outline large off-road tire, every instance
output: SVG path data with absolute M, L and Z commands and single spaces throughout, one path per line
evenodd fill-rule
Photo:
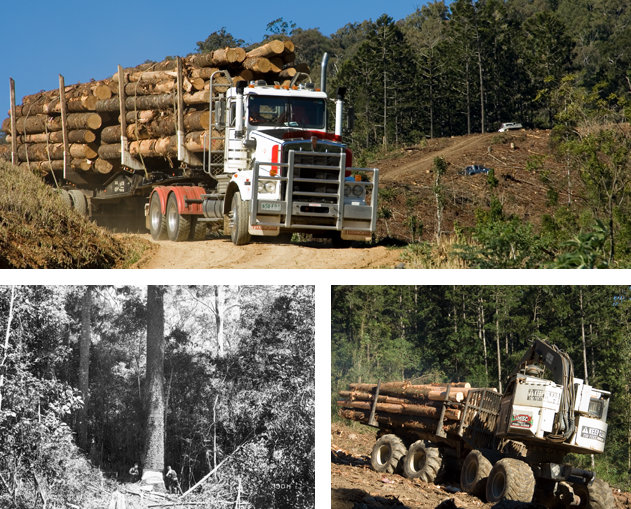
M 600 479 L 595 479 L 592 484 L 587 486 L 581 485 L 575 485 L 573 486 L 575 494 L 579 496 L 582 501 L 578 507 L 580 509 L 598 509 L 615 508 L 615 502 L 614 497 L 610 486 L 606 482 Z
M 533 498 L 535 486 L 535 479 L 532 470 L 528 464 L 523 461 L 511 458 L 503 458 L 494 465 L 488 477 L 486 485 L 486 497 L 488 502 L 498 502 L 502 500 L 507 500 L 523 502 L 531 502 Z
M 192 219 L 190 231 L 190 240 L 195 241 L 200 241 L 205 240 L 208 230 L 208 222 L 200 221 L 198 217 L 193 216 Z
M 166 215 L 166 229 L 169 240 L 177 242 L 188 240 L 191 224 L 192 215 L 181 215 L 178 210 L 177 196 L 172 192 L 167 200 Z
M 240 192 L 235 192 L 232 198 L 230 215 L 231 235 L 232 242 L 236 245 L 242 245 L 246 244 L 250 241 L 251 237 L 248 231 L 249 217 L 248 203 L 242 200 L 241 197 Z
M 73 189 L 68 192 L 72 202 L 72 208 L 79 214 L 83 216 L 87 216 L 88 212 L 88 208 L 87 199 L 85 195 L 81 191 L 76 189 Z
M 59 195 L 62 200 L 62 201 L 69 209 L 73 209 L 73 204 L 72 199 L 68 191 L 64 189 L 58 189 L 58 191 Z
M 151 197 L 149 211 L 149 221 L 151 237 L 155 240 L 163 240 L 167 238 L 166 225 L 166 218 L 164 214 L 162 214 L 160 200 L 158 193 L 154 192 Z
M 434 482 L 442 470 L 443 462 L 441 452 L 438 447 L 422 440 L 418 440 L 410 446 L 406 455 L 403 460 L 402 465 L 403 475 L 408 478 L 418 478 L 423 481 L 430 483 Z
M 371 464 L 374 470 L 378 472 L 393 473 L 398 470 L 401 459 L 406 453 L 406 448 L 401 439 L 393 434 L 387 434 L 378 439 L 373 447 L 371 455 Z
M 493 466 L 488 457 L 480 450 L 472 450 L 466 457 L 463 464 L 460 475 L 460 485 L 462 490 L 470 494 L 477 496 L 484 496 L 486 488 L 486 483 Z

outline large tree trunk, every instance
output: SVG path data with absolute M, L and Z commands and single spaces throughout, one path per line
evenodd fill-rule
M 148 285 L 147 300 L 147 358 L 146 362 L 147 410 L 142 482 L 143 484 L 150 485 L 156 490 L 164 491 L 165 487 L 162 475 L 164 467 L 165 419 L 164 392 L 164 310 L 163 305 L 164 287 Z
M 89 365 L 91 342 L 91 319 L 92 297 L 92 286 L 87 286 L 82 299 L 81 306 L 81 332 L 79 362 L 79 388 L 84 403 L 79 412 L 78 438 L 80 447 L 85 451 L 88 449 L 88 434 L 87 411 L 89 396 Z

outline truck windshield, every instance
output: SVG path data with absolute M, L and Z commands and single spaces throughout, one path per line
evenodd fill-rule
M 248 119 L 250 125 L 298 127 L 314 129 L 324 129 L 324 116 L 325 104 L 323 99 L 269 96 L 250 95 L 248 102 Z

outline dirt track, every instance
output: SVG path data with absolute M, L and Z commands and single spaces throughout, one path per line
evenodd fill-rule
M 333 422 L 331 428 L 331 509 L 338 509 L 435 509 L 543 509 L 540 505 L 509 502 L 487 503 L 459 490 L 459 475 L 455 472 L 448 473 L 436 484 L 425 483 L 417 479 L 409 479 L 397 474 L 384 474 L 374 471 L 370 465 L 370 455 L 375 439 L 375 432 L 366 426 L 358 425 L 350 425 L 343 422 Z M 613 489 L 616 500 L 616 509 L 631 509 L 631 494 Z
M 347 269 L 394 268 L 399 262 L 399 251 L 382 246 L 334 248 L 325 242 L 321 245 L 315 244 L 276 243 L 272 240 L 256 241 L 244 246 L 235 246 L 228 237 L 195 242 L 178 243 L 167 241 L 156 242 L 152 240 L 150 234 L 138 236 L 153 243 L 156 248 L 148 259 L 140 262 L 137 268 L 154 269 L 236 269 L 241 268 L 264 269 Z

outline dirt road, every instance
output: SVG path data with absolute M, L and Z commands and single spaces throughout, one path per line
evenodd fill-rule
M 245 268 L 260 269 L 347 269 L 394 268 L 399 262 L 399 250 L 381 246 L 333 248 L 327 243 L 320 244 L 310 243 L 300 244 L 275 242 L 270 240 L 256 241 L 244 246 L 236 246 L 227 238 L 218 238 L 197 242 L 187 242 L 179 243 L 167 241 L 154 242 L 149 235 L 137 235 L 153 243 L 155 248 L 149 258 L 140 262 L 137 268 L 156 269 L 241 269 Z
M 409 479 L 397 474 L 385 474 L 374 471 L 370 465 L 370 455 L 375 439 L 375 431 L 365 426 L 334 422 L 331 427 L 331 509 L 338 509 L 431 509 L 544 509 L 541 505 L 510 502 L 488 503 L 459 490 L 459 476 L 457 472 L 451 472 L 446 475 L 436 484 L 425 483 L 417 479 Z M 631 494 L 613 489 L 616 500 L 616 509 L 631 509 Z

